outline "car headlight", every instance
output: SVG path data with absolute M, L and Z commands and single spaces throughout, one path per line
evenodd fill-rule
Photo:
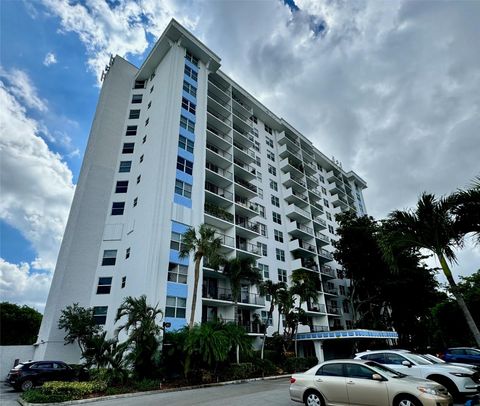
M 437 388 L 428 386 L 420 386 L 416 388 L 421 392 L 428 394 L 437 396 L 441 396 L 443 395 Z
M 450 372 L 450 374 L 455 376 L 458 377 L 471 377 L 472 374 L 466 373 L 454 372 Z

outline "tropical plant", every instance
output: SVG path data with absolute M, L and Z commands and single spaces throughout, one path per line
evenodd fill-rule
M 0 345 L 27 345 L 35 343 L 43 315 L 33 308 L 25 305 L 21 306 L 13 303 L 5 302 L 0 302 L 0 324 L 2 327 L 0 330 Z
M 87 342 L 100 332 L 101 328 L 97 324 L 93 316 L 93 308 L 85 308 L 76 303 L 75 304 L 66 307 L 61 313 L 58 324 L 58 328 L 66 331 L 66 335 L 64 338 L 65 344 L 71 344 L 75 342 L 79 345 L 83 357 L 87 348 Z
M 279 316 L 284 315 L 285 317 L 286 324 L 284 327 L 284 335 L 287 335 L 287 329 L 290 327 L 288 323 L 289 319 L 289 316 L 292 312 L 295 306 L 295 301 L 294 297 L 289 289 L 285 288 L 278 291 L 277 303 L 279 314 Z M 280 332 L 280 321 L 281 317 L 279 317 L 277 331 L 278 335 Z
M 239 301 L 242 286 L 242 282 L 247 282 L 251 285 L 260 283 L 262 279 L 261 273 L 259 269 L 255 267 L 255 260 L 250 257 L 242 257 L 238 258 L 234 258 L 224 261 L 223 275 L 226 277 L 230 284 L 234 305 L 234 311 L 235 317 L 237 317 L 238 309 L 238 299 Z M 237 364 L 240 362 L 239 357 L 239 347 L 237 344 Z
M 270 297 L 270 305 L 269 310 L 267 315 L 267 319 L 263 334 L 262 344 L 261 351 L 261 359 L 264 360 L 264 350 L 266 338 L 267 330 L 268 326 L 270 325 L 275 307 L 277 305 L 279 292 L 282 289 L 286 289 L 286 283 L 282 282 L 275 283 L 268 279 L 262 282 L 258 286 L 260 295 Z
M 228 340 L 230 346 L 230 350 L 235 349 L 236 354 L 241 353 L 248 358 L 252 353 L 252 342 L 250 338 L 246 333 L 245 329 L 235 323 L 231 323 L 220 324 L 221 328 Z M 237 365 L 239 360 L 237 357 Z
M 412 250 L 426 249 L 433 253 L 438 259 L 444 274 L 450 286 L 450 289 L 463 313 L 472 334 L 478 346 L 480 346 L 480 332 L 469 310 L 461 293 L 458 288 L 448 263 L 456 263 L 455 248 L 463 248 L 467 234 L 474 233 L 478 238 L 480 231 L 480 181 L 477 181 L 470 190 L 453 193 L 449 196 L 438 199 L 432 194 L 423 193 L 420 198 L 414 211 L 395 211 L 390 214 L 388 220 L 385 224 L 383 236 L 381 244 L 386 260 L 395 266 L 395 255 L 398 250 Z
M 215 236 L 215 230 L 204 224 L 199 226 L 198 235 L 194 228 L 190 228 L 183 234 L 179 254 L 180 258 L 185 258 L 189 256 L 192 251 L 194 254 L 194 284 L 193 288 L 191 309 L 190 316 L 189 329 L 193 328 L 195 317 L 197 298 L 198 284 L 200 276 L 200 264 L 203 258 L 206 257 L 212 265 L 219 263 L 220 259 L 221 238 Z
M 156 322 L 162 320 L 163 314 L 156 304 L 156 306 L 151 306 L 147 304 L 146 294 L 138 298 L 134 298 L 130 296 L 126 297 L 118 309 L 115 322 L 119 322 L 122 318 L 126 318 L 123 323 L 117 328 L 117 337 L 120 331 L 124 330 L 128 336 L 125 342 L 129 347 L 128 360 L 132 362 L 135 372 L 139 378 L 144 378 L 151 377 L 159 360 L 159 350 L 160 342 L 159 337 L 162 327 Z

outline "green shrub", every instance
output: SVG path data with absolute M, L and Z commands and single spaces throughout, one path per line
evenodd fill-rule
M 22 393 L 21 398 L 28 402 L 33 403 L 47 403 L 62 402 L 67 401 L 72 399 L 68 395 L 49 395 L 45 394 L 39 389 L 32 389 Z
M 133 384 L 134 389 L 137 391 L 146 391 L 157 390 L 161 388 L 161 383 L 159 380 L 145 379 L 144 380 L 136 381 Z
M 107 387 L 106 383 L 101 381 L 81 382 L 73 382 L 51 381 L 52 382 L 47 382 L 39 389 L 43 395 L 60 396 L 65 396 L 69 398 L 69 400 L 81 399 L 82 398 L 93 393 L 100 392 L 104 392 Z
M 232 380 L 236 380 L 247 379 L 253 376 L 255 369 L 253 363 L 242 363 L 238 364 L 231 364 L 225 368 L 222 374 L 222 378 L 227 381 Z
M 254 372 L 256 376 L 270 376 L 278 374 L 278 369 L 276 365 L 271 361 L 267 359 L 257 359 L 253 362 L 255 370 Z
M 311 357 L 303 358 L 301 357 L 297 358 L 293 357 L 287 359 L 284 366 L 286 371 L 289 373 L 298 372 L 302 372 L 307 370 L 316 365 L 317 365 L 318 361 L 316 357 Z

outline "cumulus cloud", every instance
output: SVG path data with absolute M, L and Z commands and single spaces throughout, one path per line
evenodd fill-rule
M 44 111 L 46 104 L 32 92 L 31 87 L 20 87 L 13 81 L 9 87 L 0 81 L 0 142 L 0 153 L 2 157 L 0 176 L 2 195 L 0 202 L 0 219 L 19 230 L 31 244 L 37 254 L 37 259 L 30 265 L 36 269 L 52 271 L 54 267 L 74 191 L 71 171 L 59 155 L 51 151 L 45 142 L 39 135 L 42 126 L 29 116 L 23 102 Z M 22 83 L 31 83 L 25 72 L 15 71 L 22 79 Z M 33 96 L 36 102 L 27 99 Z M 18 267 L 24 270 L 25 266 Z
M 57 63 L 57 60 L 55 54 L 51 52 L 47 53 L 44 59 L 43 63 L 45 66 L 49 66 Z
M 51 281 L 51 274 L 32 270 L 29 264 L 25 263 L 17 264 L 13 264 L 6 261 L 0 257 L 0 296 L 2 300 L 20 304 L 25 304 L 35 308 L 39 311 L 43 313 L 44 308 L 48 293 Z

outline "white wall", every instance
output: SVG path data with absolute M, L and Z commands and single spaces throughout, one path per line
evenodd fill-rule
M 15 359 L 19 359 L 21 361 L 27 361 L 33 359 L 34 349 L 34 345 L 12 345 L 10 346 L 0 346 L 0 381 L 4 381 L 10 369 L 13 367 Z

